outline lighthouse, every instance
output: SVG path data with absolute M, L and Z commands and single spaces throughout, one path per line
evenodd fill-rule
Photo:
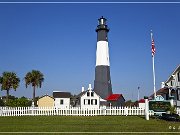
M 94 86 L 94 90 L 100 97 L 104 99 L 108 96 L 112 94 L 112 88 L 110 74 L 110 69 L 109 54 L 108 39 L 108 35 L 109 29 L 106 23 L 107 19 L 102 16 L 99 20 L 98 18 L 98 25 L 96 29 L 97 35 L 97 42 L 96 59 L 95 75 Z

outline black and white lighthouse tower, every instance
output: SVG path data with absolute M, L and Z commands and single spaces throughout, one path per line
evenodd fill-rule
M 106 23 L 107 20 L 102 16 L 99 20 L 98 18 L 98 25 L 96 29 L 97 35 L 97 42 L 96 59 L 95 76 L 94 86 L 94 90 L 100 97 L 104 99 L 108 96 L 112 94 L 112 88 L 110 74 L 110 69 L 109 54 L 108 39 L 108 35 L 109 29 Z

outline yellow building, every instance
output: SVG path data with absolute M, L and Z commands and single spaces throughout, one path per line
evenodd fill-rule
M 54 98 L 48 95 L 45 95 L 39 98 L 37 103 L 38 105 L 38 107 L 54 107 Z

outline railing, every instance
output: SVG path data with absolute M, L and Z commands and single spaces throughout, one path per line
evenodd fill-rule
M 174 101 L 177 103 L 174 104 L 178 107 L 180 107 L 180 101 L 178 100 Z
M 39 116 L 44 115 L 51 116 L 49 115 L 74 116 L 90 116 L 107 115 L 126 115 L 124 116 L 133 115 L 145 115 L 144 110 L 143 108 L 135 107 L 114 107 L 110 108 L 92 109 L 87 109 L 89 108 L 83 109 L 75 107 L 67 109 L 64 109 L 52 107 L 15 107 L 0 107 L 0 116 Z M 154 113 L 150 111 L 149 115 L 154 115 Z
M 175 81 L 173 86 L 177 88 L 178 87 L 180 87 L 180 82 L 176 81 Z

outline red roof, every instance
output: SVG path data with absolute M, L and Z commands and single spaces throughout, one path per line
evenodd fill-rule
M 145 99 L 141 99 L 137 102 L 140 103 L 145 103 Z
M 112 94 L 110 95 L 105 99 L 111 101 L 115 101 L 119 99 L 122 95 L 123 94 Z

